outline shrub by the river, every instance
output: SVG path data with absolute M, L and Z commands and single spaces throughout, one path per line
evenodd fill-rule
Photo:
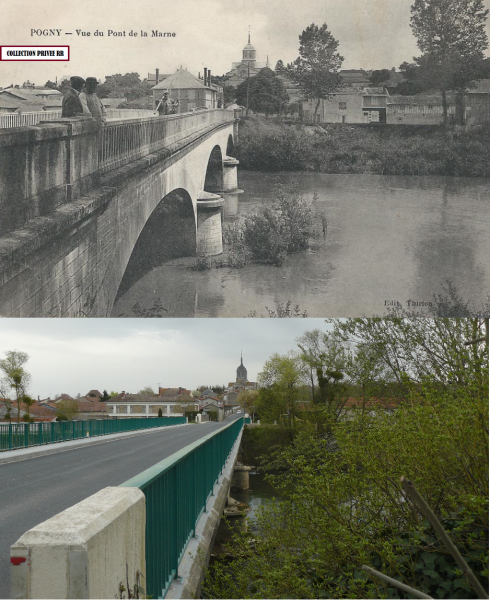
M 413 597 L 368 575 L 360 569 L 364 563 L 434 598 L 474 598 L 478 596 L 428 522 L 401 490 L 400 475 L 409 476 L 438 517 L 484 587 L 488 588 L 488 372 L 487 368 L 466 385 L 451 384 L 444 389 L 436 380 L 413 386 L 412 395 L 394 411 L 358 412 L 353 419 L 339 422 L 334 429 L 335 447 L 321 436 L 301 433 L 279 455 L 289 469 L 288 474 L 276 475 L 275 485 L 279 491 L 286 490 L 288 501 L 271 503 L 258 511 L 258 520 L 250 533 L 236 537 L 230 550 L 235 559 L 226 563 L 215 562 L 206 580 L 206 595 L 215 598 L 405 598 Z
M 490 157 L 489 128 L 452 132 L 436 126 L 366 125 L 357 126 L 341 124 L 309 125 L 291 124 L 257 117 L 242 122 L 236 154 L 243 167 L 256 170 L 277 171 L 299 171 L 310 170 L 328 173 L 371 173 L 393 175 L 440 175 L 482 177 L 490 177 Z
M 297 190 L 289 191 L 279 185 L 274 191 L 275 199 L 272 204 L 261 206 L 253 212 L 224 227 L 223 236 L 224 243 L 227 247 L 229 266 L 241 266 L 250 260 L 260 262 L 281 265 L 285 259 L 287 255 L 308 248 L 309 239 L 314 235 L 311 204 L 302 199 Z

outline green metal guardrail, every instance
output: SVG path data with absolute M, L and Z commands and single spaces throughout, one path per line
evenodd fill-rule
M 146 593 L 153 598 L 164 598 L 173 579 L 178 576 L 178 566 L 190 540 L 195 534 L 196 525 L 201 515 L 205 510 L 207 501 L 210 496 L 243 426 L 243 417 L 191 444 L 124 483 L 119 487 L 139 487 L 146 496 Z
M 0 424 L 0 451 L 4 451 L 84 438 L 158 427 L 182 424 L 186 423 L 186 417 L 156 417 L 151 418 L 106 419 L 102 420 L 70 421 L 9 424 Z

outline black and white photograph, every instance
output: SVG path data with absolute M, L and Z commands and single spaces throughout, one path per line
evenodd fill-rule
M 85 2 L 75 6 L 59 0 L 30 1 L 23 17 L 13 4 L 2 9 L 0 79 L 0 314 L 5 317 L 290 317 L 422 315 L 463 317 L 489 314 L 490 272 L 490 77 L 488 0 L 326 0 L 307 0 L 300 5 L 289 1 L 195 2 Z

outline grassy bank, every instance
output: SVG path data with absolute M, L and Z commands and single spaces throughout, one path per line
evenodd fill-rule
M 251 169 L 269 171 L 313 171 L 329 173 L 361 174 L 366 173 L 393 175 L 443 175 L 477 177 L 490 177 L 490 147 L 489 132 L 486 128 L 464 131 L 445 131 L 440 127 L 396 126 L 361 126 L 334 124 L 312 126 L 289 123 L 258 117 L 241 121 L 236 155 L 243 167 Z

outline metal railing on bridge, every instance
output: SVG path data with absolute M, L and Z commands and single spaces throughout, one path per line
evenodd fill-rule
M 115 121 L 109 123 L 100 130 L 99 153 L 99 170 L 110 170 L 121 166 L 148 154 L 169 146 L 172 142 L 210 128 L 214 125 L 233 122 L 235 118 L 232 111 L 221 109 L 211 109 L 181 114 L 162 116 L 148 117 L 140 119 Z
M 185 417 L 157 417 L 153 418 L 134 418 L 72 421 L 0 424 L 0 451 L 5 451 L 85 438 L 132 431 L 187 423 Z
M 25 126 L 31 126 L 36 125 L 42 122 L 47 122 L 57 120 L 61 118 L 61 109 L 59 110 L 39 111 L 20 113 L 16 113 L 0 114 L 0 129 L 6 129 Z M 129 119 L 149 117 L 154 116 L 154 111 L 143 109 L 107 109 L 107 119 Z
M 146 496 L 146 593 L 152 598 L 164 598 L 172 581 L 178 574 L 178 566 L 185 552 L 190 539 L 194 536 L 197 523 L 206 506 L 209 496 L 213 495 L 214 488 L 243 426 L 243 417 L 215 432 L 211 433 L 122 484 L 120 487 L 139 487 Z

